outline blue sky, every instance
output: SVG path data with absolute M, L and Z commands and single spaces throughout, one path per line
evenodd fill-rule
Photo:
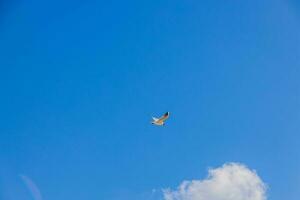
M 34 180 L 46 200 L 108 199 L 112 200 L 159 199 L 153 196 L 152 191 L 168 187 L 174 188 L 184 180 L 201 179 L 206 177 L 208 168 L 220 166 L 228 162 L 240 162 L 255 170 L 268 187 L 268 200 L 298 200 L 300 193 L 300 135 L 300 59 L 300 3 L 291 0 L 199 1 L 159 0 L 145 1 L 61 1 L 16 0 L 2 2 L 0 9 L 0 96 L 0 198 L 6 200 L 28 200 L 32 199 L 18 175 L 23 174 Z M 158 116 L 166 111 L 171 111 L 171 116 L 165 127 L 154 127 L 149 123 L 152 116 Z

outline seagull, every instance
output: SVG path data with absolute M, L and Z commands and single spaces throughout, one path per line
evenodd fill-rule
M 153 121 L 151 123 L 155 125 L 160 126 L 164 125 L 165 121 L 166 120 L 167 120 L 169 116 L 169 112 L 166 112 L 162 117 L 158 118 L 152 117 Z

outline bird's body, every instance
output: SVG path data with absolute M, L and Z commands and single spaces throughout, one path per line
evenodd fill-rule
M 162 117 L 158 118 L 152 117 L 152 119 L 153 119 L 151 123 L 158 126 L 161 126 L 165 124 L 165 120 L 168 119 L 169 115 L 169 112 L 166 112 Z

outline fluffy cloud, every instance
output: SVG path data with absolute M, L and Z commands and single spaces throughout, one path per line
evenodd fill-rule
M 230 164 L 225 164 L 221 167 L 214 169 L 210 169 L 208 177 L 206 179 L 202 180 L 183 181 L 176 190 L 165 189 L 163 190 L 164 200 L 266 200 L 266 186 L 260 178 L 256 173 L 245 166 L 241 164 L 233 163 L 228 163 Z

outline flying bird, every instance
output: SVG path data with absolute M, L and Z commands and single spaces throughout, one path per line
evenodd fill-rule
M 167 120 L 169 116 L 169 112 L 166 112 L 162 117 L 158 118 L 152 117 L 152 119 L 153 119 L 151 123 L 155 125 L 160 126 L 164 125 L 166 120 Z

